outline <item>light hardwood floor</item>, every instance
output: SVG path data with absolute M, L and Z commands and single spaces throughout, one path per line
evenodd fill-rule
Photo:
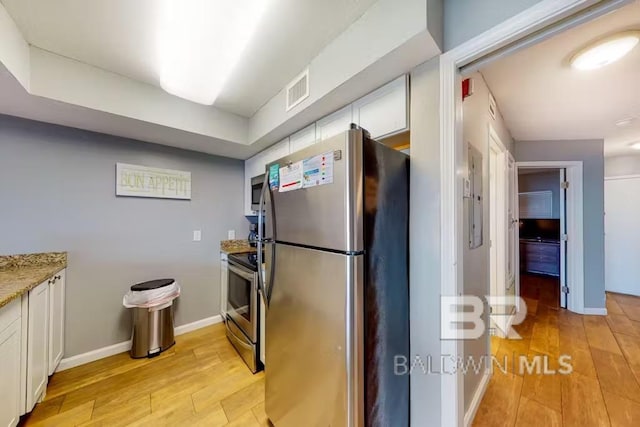
M 523 324 L 516 329 L 524 339 L 519 341 L 507 340 L 491 337 L 492 353 L 501 361 L 505 355 L 512 358 L 519 355 L 549 355 L 550 369 L 556 368 L 559 355 L 566 354 L 572 357 L 573 372 L 568 375 L 541 375 L 522 373 L 517 369 L 504 373 L 496 368 L 474 420 L 473 426 L 578 426 L 582 427 L 599 426 L 629 427 L 640 426 L 640 298 L 617 294 L 607 293 L 607 316 L 582 316 L 558 308 L 552 298 L 527 298 L 529 314 Z M 550 293 L 540 285 L 541 297 Z
M 268 426 L 264 408 L 264 373 L 252 375 L 226 338 L 224 324 L 219 324 L 176 337 L 176 345 L 154 359 L 131 359 L 127 353 L 120 354 L 85 365 L 55 374 L 51 377 L 45 400 L 36 406 L 35 410 L 21 421 L 21 425 L 36 426 L 174 426 Z

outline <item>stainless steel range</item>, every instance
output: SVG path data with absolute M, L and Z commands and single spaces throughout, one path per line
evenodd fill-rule
M 260 303 L 258 291 L 258 270 L 257 257 L 255 253 L 246 253 L 244 254 L 233 254 L 228 256 L 228 267 L 229 271 L 228 278 L 226 326 L 226 335 L 252 372 L 257 372 L 263 368 L 259 358 L 260 344 L 259 339 Z

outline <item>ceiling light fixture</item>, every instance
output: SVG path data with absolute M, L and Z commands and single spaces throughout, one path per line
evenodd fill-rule
M 205 105 L 212 105 L 218 96 L 249 42 L 256 29 L 265 9 L 268 0 L 161 0 L 157 39 L 160 85 L 167 92 L 182 98 Z
M 571 66 L 576 69 L 581 70 L 593 70 L 610 64 L 620 59 L 630 52 L 640 41 L 640 31 L 626 31 L 607 37 L 589 45 L 582 49 L 571 58 Z
M 635 150 L 640 150 L 640 142 L 638 142 L 631 144 L 630 147 Z
M 619 127 L 625 127 L 631 125 L 635 120 L 636 119 L 632 117 L 628 117 L 628 118 L 621 119 L 615 122 L 615 125 Z

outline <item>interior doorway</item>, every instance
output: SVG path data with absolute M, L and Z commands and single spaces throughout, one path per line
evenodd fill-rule
M 519 227 L 520 279 L 522 296 L 554 309 L 567 307 L 566 295 L 562 287 L 567 278 L 562 274 L 566 272 L 566 242 L 562 240 L 566 233 L 566 212 L 564 208 L 566 199 L 565 191 L 562 187 L 565 180 L 565 169 L 551 168 L 519 168 L 518 173 Z
M 519 272 L 521 293 L 523 297 L 537 300 L 548 306 L 568 309 L 580 313 L 584 312 L 583 294 L 584 278 L 583 266 L 582 193 L 582 162 L 517 162 L 518 180 L 518 208 L 519 214 L 517 231 L 519 244 Z

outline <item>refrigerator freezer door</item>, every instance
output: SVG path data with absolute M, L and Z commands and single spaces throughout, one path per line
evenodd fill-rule
M 357 252 L 363 250 L 362 202 L 363 198 L 363 170 L 362 159 L 363 135 L 361 130 L 350 130 L 269 164 L 267 170 L 281 170 L 278 189 L 269 187 L 270 197 L 265 198 L 265 210 L 267 227 L 275 227 L 273 234 L 277 241 L 348 252 Z M 290 165 L 322 155 L 326 155 L 326 161 L 333 164 L 332 183 L 283 192 L 282 179 Z M 272 232 L 268 230 L 267 237 Z
M 362 326 L 362 311 L 363 255 L 351 256 L 280 244 L 276 244 L 273 293 L 266 321 L 266 358 L 269 362 L 266 367 L 266 414 L 277 427 L 296 427 L 309 425 L 326 426 L 359 426 L 363 423 Z

